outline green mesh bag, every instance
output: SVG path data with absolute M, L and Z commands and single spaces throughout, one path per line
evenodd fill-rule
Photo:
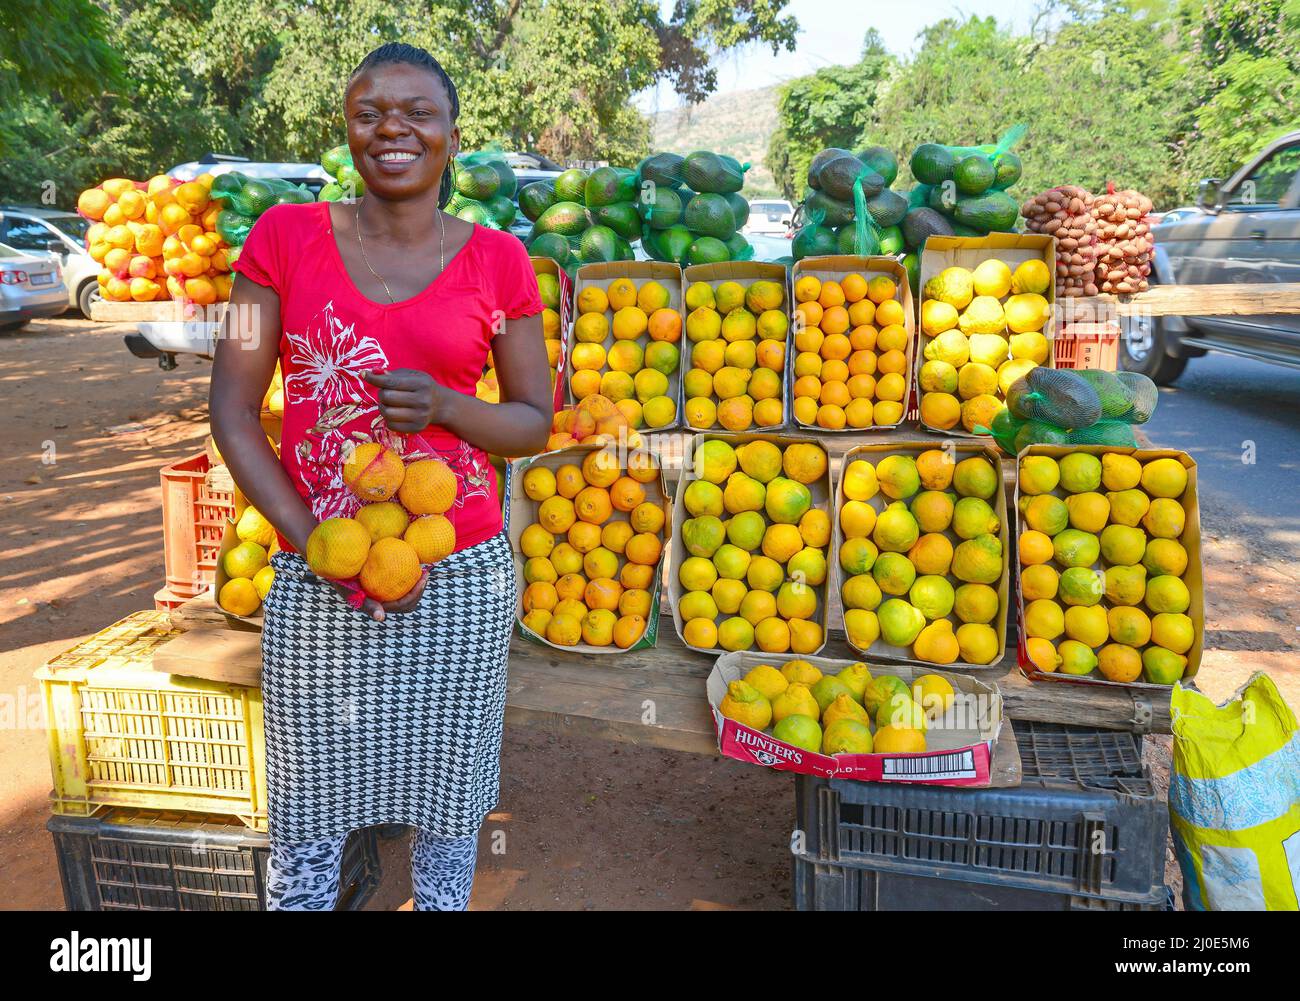
M 1111 372 L 1087 369 L 1077 371 L 1078 375 L 1090 383 L 1097 390 L 1101 403 L 1101 419 L 1122 421 L 1132 424 L 1145 423 L 1150 417 L 1158 400 L 1158 391 L 1151 379 L 1139 373 L 1123 372 Z
M 854 215 L 854 253 L 860 256 L 873 256 L 879 254 L 881 249 L 881 231 L 867 207 L 869 181 L 879 176 L 868 167 L 854 180 L 853 189 Z M 879 194 L 879 189 L 874 193 Z
M 834 230 L 824 224 L 824 214 L 817 208 L 805 211 L 805 224 L 796 232 L 791 245 L 791 257 L 796 261 L 809 257 L 835 255 L 838 249 L 837 238 Z
M 1136 447 L 1136 439 L 1130 424 L 1119 420 L 1104 420 L 1085 427 L 1068 430 L 1045 421 L 1020 419 L 1004 408 L 995 416 L 988 428 L 976 426 L 975 433 L 991 435 L 1003 452 L 1013 455 L 1034 444 L 1069 445 L 1105 445 L 1119 447 Z
M 638 166 L 637 171 L 638 186 L 646 181 L 651 181 L 658 185 L 664 185 L 675 188 L 683 185 L 682 168 L 684 158 L 678 154 L 665 152 L 653 154 L 643 159 Z
M 1039 366 L 1014 382 L 1006 394 L 1007 407 L 1014 416 L 1023 420 L 1039 421 L 1067 429 L 1085 427 L 1096 423 L 1102 416 L 1101 399 L 1095 387 L 1077 371 L 1049 369 Z

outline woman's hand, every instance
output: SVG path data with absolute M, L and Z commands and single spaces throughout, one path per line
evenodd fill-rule
M 423 570 L 420 578 L 410 591 L 403 597 L 394 601 L 382 603 L 366 595 L 358 611 L 378 622 L 383 622 L 389 613 L 408 613 L 416 608 L 422 596 L 428 577 L 428 570 Z M 340 595 L 344 600 L 350 602 L 356 592 L 355 585 L 349 586 L 341 582 L 327 581 Z
M 458 395 L 439 384 L 428 372 L 412 369 L 397 369 L 384 372 L 367 372 L 362 375 L 366 382 L 378 388 L 377 400 L 386 423 L 391 430 L 407 434 L 422 432 L 431 424 L 444 424 L 452 396 Z

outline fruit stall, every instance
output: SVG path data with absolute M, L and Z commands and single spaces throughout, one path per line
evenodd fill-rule
M 920 146 L 911 156 L 912 189 L 893 191 L 900 165 L 888 149 L 826 150 L 813 159 L 792 260 L 757 262 L 744 236 L 744 166 L 721 153 L 655 154 L 634 168 L 575 169 L 519 190 L 501 157 L 467 156 L 450 211 L 484 225 L 506 226 L 512 197 L 528 221 L 557 409 L 544 453 L 497 463 L 497 483 L 516 564 L 517 618 L 510 656 L 506 724 L 699 754 L 793 773 L 794 826 L 808 835 L 792 859 L 795 906 L 815 910 L 988 906 L 1162 910 L 1169 812 L 1142 759 L 1142 734 L 1171 732 L 1171 694 L 1196 678 L 1206 630 L 1195 459 L 1142 436 L 1158 395 L 1145 377 L 1113 370 L 1121 314 L 1297 311 L 1293 293 L 1150 287 L 1150 202 L 1137 192 L 1058 187 L 1019 204 L 1006 193 L 1021 177 L 1014 131 L 988 147 Z M 41 669 L 41 683 L 64 728 L 51 738 L 53 830 L 75 819 L 131 825 L 152 809 L 241 824 L 251 872 L 264 863 L 266 816 L 261 738 L 261 603 L 272 585 L 276 532 L 242 495 L 213 447 L 162 472 L 167 577 L 153 611 L 140 612 Z M 96 319 L 186 322 L 228 297 L 227 264 L 268 199 L 302 197 L 213 178 L 182 195 L 156 179 L 87 196 L 106 269 Z M 454 549 L 455 480 L 441 463 L 376 440 L 339 457 L 353 512 L 320 524 L 305 555 L 315 573 L 384 598 Z M 59 849 L 69 907 L 117 893 L 78 854 Z M 341 195 L 361 182 L 340 150 L 323 157 Z M 272 382 L 262 425 L 276 446 L 284 387 Z M 155 249 L 169 281 L 151 288 L 117 274 L 157 264 Z M 371 879 L 372 842 L 359 843 L 355 901 Z M 171 704 L 190 708 L 180 740 L 169 737 Z M 153 210 L 159 239 L 126 225 Z M 252 876 L 233 906 L 259 907 Z M 478 396 L 499 396 L 490 360 Z M 87 829 L 81 853 L 101 851 L 101 835 Z M 915 828 L 897 819 L 907 810 L 931 819 Z

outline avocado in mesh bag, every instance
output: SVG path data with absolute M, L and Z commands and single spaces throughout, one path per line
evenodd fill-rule
M 850 201 L 853 196 L 853 186 L 860 176 L 866 197 L 873 197 L 881 191 L 884 185 L 883 178 L 852 154 L 836 157 L 825 164 L 819 174 L 820 190 L 840 201 Z
M 635 196 L 637 187 L 635 172 L 621 168 L 605 166 L 595 169 L 587 178 L 584 185 L 584 199 L 586 206 L 590 208 L 631 201 Z
M 733 158 L 722 158 L 717 154 L 706 151 L 697 151 L 686 155 L 681 166 L 681 178 L 687 186 L 698 192 L 721 194 L 737 192 L 743 187 L 744 179 L 743 171 Z
M 1130 389 L 1132 401 L 1132 411 L 1128 418 L 1129 423 L 1136 424 L 1146 423 L 1152 415 L 1158 402 L 1159 396 L 1158 388 L 1150 378 L 1140 373 L 1123 371 L 1116 373 L 1117 378 Z
M 853 221 L 854 217 L 854 206 L 852 201 L 845 202 L 830 196 L 826 191 L 813 191 L 804 202 L 805 215 L 809 217 L 816 212 L 820 212 L 826 226 L 833 228 L 845 225 Z
M 651 181 L 656 184 L 674 187 L 683 184 L 682 169 L 684 158 L 678 154 L 665 152 L 653 154 L 643 159 L 638 166 L 637 175 L 639 182 Z
M 555 203 L 556 197 L 554 185 L 551 181 L 544 180 L 534 182 L 523 187 L 519 192 L 518 200 L 521 211 L 530 221 L 535 222 L 545 210 Z
M 797 232 L 792 242 L 791 255 L 795 261 L 808 257 L 832 255 L 836 253 L 838 248 L 835 231 L 811 221 Z
M 683 220 L 686 226 L 696 234 L 713 237 L 719 240 L 724 240 L 736 232 L 735 217 L 731 206 L 722 194 L 705 192 L 697 194 L 686 204 Z
M 1072 429 L 1067 435 L 1068 443 L 1074 445 L 1103 445 L 1121 447 L 1136 447 L 1137 442 L 1131 424 L 1122 420 L 1103 420 L 1086 427 Z
M 466 197 L 478 201 L 483 201 L 495 195 L 500 187 L 500 178 L 496 171 L 488 164 L 475 164 L 466 166 L 458 166 L 455 171 L 455 182 L 457 191 Z
M 589 210 L 593 225 L 608 227 L 624 239 L 631 240 L 640 239 L 642 234 L 642 223 L 635 206 L 631 201 L 623 201 L 591 208 Z
M 647 227 L 657 230 L 665 230 L 681 221 L 684 202 L 678 190 L 668 185 L 656 184 L 652 188 L 641 192 L 636 204 L 640 215 Z
M 812 190 L 821 190 L 820 175 L 822 168 L 831 161 L 841 156 L 852 156 L 851 151 L 832 147 L 821 150 L 813 157 L 809 164 L 807 172 L 807 183 Z
M 1007 405 L 1014 415 L 1026 420 L 1041 421 L 1066 429 L 1084 427 L 1094 423 L 1101 417 L 1101 401 L 1095 387 L 1075 371 L 1049 369 L 1039 366 L 1011 385 L 1007 395 Z
M 572 256 L 567 238 L 557 233 L 540 233 L 528 242 L 529 256 L 550 258 L 562 267 L 568 266 Z
M 1027 420 L 1020 428 L 1016 434 L 1011 452 L 1015 454 L 1032 444 L 1045 444 L 1062 445 L 1071 444 L 1068 433 L 1057 426 L 1046 422 L 1035 420 Z

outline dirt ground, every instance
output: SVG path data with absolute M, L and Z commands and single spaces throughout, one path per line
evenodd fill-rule
M 0 597 L 0 909 L 60 909 L 63 901 L 47 823 L 50 782 L 47 745 L 33 672 L 53 655 L 132 611 L 150 607 L 164 577 L 158 469 L 199 449 L 207 433 L 206 394 L 210 363 L 186 357 L 172 373 L 129 355 L 121 340 L 127 326 L 89 323 L 78 318 L 33 323 L 21 331 L 0 333 L 0 451 L 10 458 L 0 468 L 0 532 L 5 556 Z M 714 758 L 605 744 L 509 728 L 505 738 L 500 806 L 485 825 L 472 907 L 486 909 L 724 908 L 785 909 L 791 905 L 789 838 L 793 815 L 792 777 Z M 1300 675 L 1295 666 L 1300 614 L 1289 599 L 1297 590 L 1296 568 L 1262 562 L 1228 518 L 1204 512 L 1207 649 L 1198 682 L 1213 698 L 1224 699 L 1255 670 L 1269 671 L 1292 706 L 1300 706 Z M 404 838 L 383 842 L 386 879 L 369 908 L 409 907 Z M 1169 738 L 1148 740 L 1148 753 L 1166 784 Z

